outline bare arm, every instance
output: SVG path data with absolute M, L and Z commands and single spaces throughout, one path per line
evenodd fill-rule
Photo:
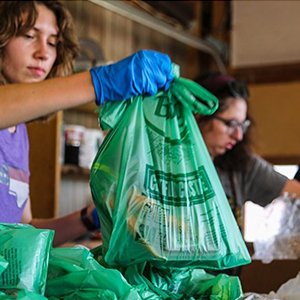
M 60 218 L 44 219 L 32 219 L 30 224 L 37 228 L 44 228 L 51 229 L 55 230 L 55 233 L 53 243 L 54 247 L 61 245 L 69 241 L 71 241 L 84 235 L 89 232 L 86 227 L 82 223 L 80 215 L 80 211 L 76 211 L 76 212 Z
M 15 84 L 0 86 L 0 129 L 6 128 L 10 126 L 19 124 L 57 111 L 77 106 L 91 102 L 95 100 L 95 93 L 90 72 L 86 71 L 81 73 L 65 77 L 50 79 L 39 83 Z
M 288 192 L 290 194 L 296 194 L 299 199 L 300 197 L 300 182 L 296 180 L 288 180 L 281 193 L 282 195 L 286 192 Z
M 88 233 L 89 232 L 83 224 L 81 220 L 81 216 L 80 211 L 75 212 L 66 216 L 60 218 L 42 219 L 32 219 L 30 198 L 24 209 L 21 221 L 23 223 L 29 223 L 33 226 L 37 228 L 50 229 L 55 230 L 53 245 L 55 247 L 80 237 Z M 94 206 L 92 205 L 88 207 L 87 214 L 91 216 Z

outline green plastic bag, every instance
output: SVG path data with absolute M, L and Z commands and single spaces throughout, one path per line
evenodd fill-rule
M 71 273 L 84 270 L 96 270 L 100 268 L 99 264 L 93 257 L 92 253 L 86 248 L 82 246 L 74 246 L 76 247 L 56 248 L 52 248 L 50 252 L 48 271 L 47 280 L 61 276 Z
M 136 290 L 130 285 L 127 282 L 117 270 L 104 269 L 98 270 L 87 270 L 79 271 L 67 274 L 58 278 L 52 279 L 47 282 L 46 295 L 49 299 L 53 298 L 62 299 L 94 299 L 113 300 L 117 299 L 122 300 L 141 300 Z
M 100 265 L 93 257 L 92 253 L 87 249 L 83 247 L 74 247 L 72 248 L 59 248 L 51 249 L 49 264 L 48 276 L 45 295 L 51 300 L 58 299 L 82 300 L 87 299 L 118 300 L 140 300 L 138 292 L 126 280 L 118 270 L 107 269 Z
M 124 275 L 128 282 L 134 285 L 139 285 L 146 284 L 148 292 L 151 291 L 156 295 L 157 299 L 195 299 L 232 300 L 237 300 L 244 295 L 243 294 L 240 282 L 238 277 L 221 274 L 215 277 L 215 276 L 208 274 L 202 269 L 193 269 L 189 268 L 179 269 L 158 269 L 147 262 L 143 264 L 128 267 Z M 141 297 L 144 299 L 149 299 L 145 297 Z
M 50 247 L 51 247 L 55 231 L 43 229 L 37 229 L 30 225 L 26 224 L 14 224 L 0 223 L 0 255 L 9 263 L 6 269 L 0 275 L 0 285 L 1 289 L 15 289 L 13 288 L 28 290 L 42 295 L 44 294 L 47 275 L 49 255 Z
M 160 300 L 164 299 L 168 300 L 173 299 L 188 299 L 190 300 L 199 299 L 208 300 L 206 299 L 219 300 L 238 300 L 243 294 L 241 284 L 238 277 L 221 274 L 216 277 L 207 273 L 202 269 L 185 268 L 177 269 L 160 269 L 153 266 L 149 263 L 141 263 L 143 264 L 134 265 L 127 267 L 119 268 L 123 275 L 139 294 L 141 299 L 154 300 Z M 94 255 L 98 257 L 100 263 L 104 263 L 102 259 L 102 247 L 100 246 L 91 250 Z
M 217 109 L 218 102 L 216 98 L 194 82 L 181 78 L 175 78 L 168 92 L 159 91 L 154 97 L 137 97 L 124 102 L 106 103 L 101 111 L 100 118 L 102 128 L 111 129 L 101 146 L 91 168 L 91 188 L 94 202 L 101 220 L 102 229 L 104 261 L 111 266 L 127 266 L 148 261 L 161 267 L 169 267 L 178 268 L 192 266 L 207 269 L 223 269 L 250 263 L 250 257 L 230 208 L 217 174 L 192 113 L 211 114 Z
M 8 263 L 0 254 L 0 274 L 7 268 L 8 264 Z

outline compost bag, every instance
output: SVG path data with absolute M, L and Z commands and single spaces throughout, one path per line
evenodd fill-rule
M 91 188 L 94 202 L 101 220 L 103 243 L 103 259 L 109 266 L 124 267 L 148 261 L 161 268 L 199 267 L 206 269 L 223 269 L 250 263 L 249 255 L 204 142 L 192 113 L 211 114 L 217 109 L 218 101 L 213 95 L 194 82 L 177 76 L 168 91 L 159 91 L 155 96 L 147 97 L 140 96 L 121 102 L 106 102 L 100 113 L 100 122 L 103 130 L 110 129 L 96 156 L 91 169 Z
M 0 223 L 0 255 L 7 263 L 4 269 L 0 275 L 0 289 L 3 290 L 9 289 L 26 290 L 30 292 L 43 295 L 45 291 L 48 267 L 49 254 L 54 235 L 54 231 L 45 229 L 37 229 L 28 224 L 14 224 Z M 19 293 L 25 297 L 25 290 Z
M 8 265 L 8 263 L 0 254 L 0 274 L 5 270 Z

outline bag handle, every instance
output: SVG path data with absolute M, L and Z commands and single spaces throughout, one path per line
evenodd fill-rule
M 184 78 L 180 77 L 176 78 L 176 76 L 171 84 L 170 91 L 174 97 L 175 96 L 186 108 L 190 109 L 194 113 L 205 115 L 211 115 L 217 110 L 218 106 L 218 99 L 212 94 L 195 82 L 191 80 Z

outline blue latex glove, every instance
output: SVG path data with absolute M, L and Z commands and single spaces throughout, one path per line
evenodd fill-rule
M 97 229 L 101 229 L 101 225 L 99 217 L 97 212 L 96 207 L 95 207 L 92 212 L 92 216 L 94 224 L 97 228 Z
M 106 101 L 118 101 L 140 95 L 153 95 L 157 93 L 158 89 L 168 89 L 173 78 L 172 65 L 171 61 L 168 55 L 150 50 L 142 50 L 114 64 L 99 67 L 91 69 L 91 73 L 96 96 L 96 105 L 102 105 Z

